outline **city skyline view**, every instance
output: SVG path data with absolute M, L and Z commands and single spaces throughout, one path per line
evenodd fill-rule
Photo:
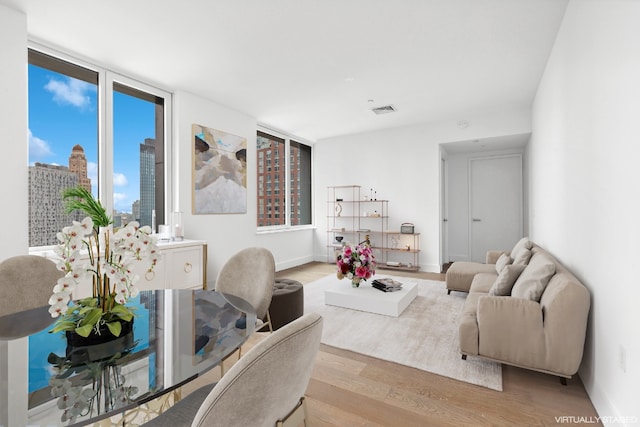
M 67 166 L 72 149 L 76 145 L 80 145 L 84 150 L 87 161 L 87 174 L 90 179 L 93 194 L 97 195 L 98 187 L 98 93 L 96 85 L 30 64 L 29 69 L 29 166 L 33 166 L 36 162 L 52 165 Z M 140 198 L 140 145 L 145 143 L 145 138 L 155 138 L 155 104 L 126 94 L 113 91 L 114 145 L 113 201 L 115 211 L 131 213 L 133 203 Z

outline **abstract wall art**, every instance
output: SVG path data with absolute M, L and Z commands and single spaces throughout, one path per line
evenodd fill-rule
M 193 214 L 234 214 L 247 212 L 247 182 L 246 157 L 247 143 L 246 138 L 196 124 L 192 124 L 193 150 L 193 186 L 192 209 Z

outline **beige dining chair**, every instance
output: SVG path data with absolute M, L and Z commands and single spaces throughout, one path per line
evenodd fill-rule
M 250 247 L 241 250 L 232 256 L 223 266 L 218 274 L 215 286 L 216 291 L 237 296 L 250 303 L 256 311 L 256 330 L 268 327 L 269 332 L 273 332 L 270 316 L 268 309 L 271 302 L 275 280 L 275 261 L 272 253 L 264 247 Z M 225 372 L 224 363 L 230 356 L 220 363 L 222 376 Z M 238 358 L 242 357 L 242 347 L 238 347 Z
M 228 372 L 218 383 L 206 386 L 193 392 L 168 410 L 144 425 L 177 427 L 182 426 L 222 426 L 226 427 L 297 426 L 303 422 L 307 426 L 307 416 L 304 396 L 320 344 L 323 320 L 318 313 L 310 313 L 299 318 L 275 331 L 248 351 Z
M 53 320 L 48 312 L 48 301 L 53 293 L 53 289 L 58 279 L 65 274 L 57 269 L 55 263 L 44 257 L 33 255 L 20 255 L 3 260 L 0 264 L 0 317 L 7 316 L 0 326 L 0 336 L 7 338 L 14 338 L 28 335 L 44 328 L 51 324 Z M 19 321 L 11 321 L 9 316 L 28 311 L 28 315 L 21 316 Z
M 264 247 L 250 247 L 242 250 L 233 255 L 223 266 L 218 274 L 215 286 L 216 291 L 237 296 L 249 302 L 255 308 L 258 321 L 257 330 L 267 326 L 272 331 L 268 309 L 271 302 L 275 280 L 275 262 L 272 253 Z M 259 323 L 266 319 L 266 323 Z

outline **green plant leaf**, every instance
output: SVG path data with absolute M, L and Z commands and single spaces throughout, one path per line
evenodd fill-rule
M 102 205 L 100 201 L 96 199 L 90 191 L 82 187 L 79 186 L 65 189 L 62 196 L 65 201 L 65 206 L 67 213 L 70 213 L 76 209 L 82 211 L 92 219 L 95 227 L 104 227 L 110 225 L 113 221 L 107 214 L 106 210 Z
M 122 327 L 121 323 L 119 321 L 116 321 L 107 323 L 106 324 L 110 332 L 115 336 L 120 336 L 121 331 Z
M 59 320 L 49 332 L 52 333 L 56 333 L 62 331 L 71 331 L 75 329 L 76 325 L 76 323 L 72 321 L 64 320 Z
M 114 315 L 121 319 L 125 321 L 131 321 L 133 317 L 133 314 L 130 308 L 123 305 L 118 304 L 113 307 L 110 312 Z
M 89 298 L 85 298 L 78 301 L 78 306 L 91 307 L 96 307 L 98 304 L 98 299 L 94 297 L 87 297 Z
M 75 332 L 79 335 L 84 337 L 88 337 L 91 332 L 92 328 L 93 330 L 94 325 L 88 324 L 83 326 L 75 328 Z
M 103 314 L 102 310 L 99 308 L 89 308 L 84 317 L 80 321 L 79 326 L 84 326 L 88 325 L 92 327 L 100 320 Z M 82 310 L 81 313 L 82 315 Z

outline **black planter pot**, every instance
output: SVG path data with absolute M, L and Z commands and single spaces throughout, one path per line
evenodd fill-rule
M 133 335 L 133 319 L 129 322 L 121 321 L 122 329 L 119 337 L 115 337 L 109 330 L 106 325 L 100 326 L 100 334 L 93 332 L 87 337 L 83 337 L 72 331 L 66 331 L 67 344 L 66 353 L 66 357 L 72 364 L 79 363 L 93 362 L 112 357 L 114 355 L 119 352 L 124 352 L 131 349 L 134 344 Z

